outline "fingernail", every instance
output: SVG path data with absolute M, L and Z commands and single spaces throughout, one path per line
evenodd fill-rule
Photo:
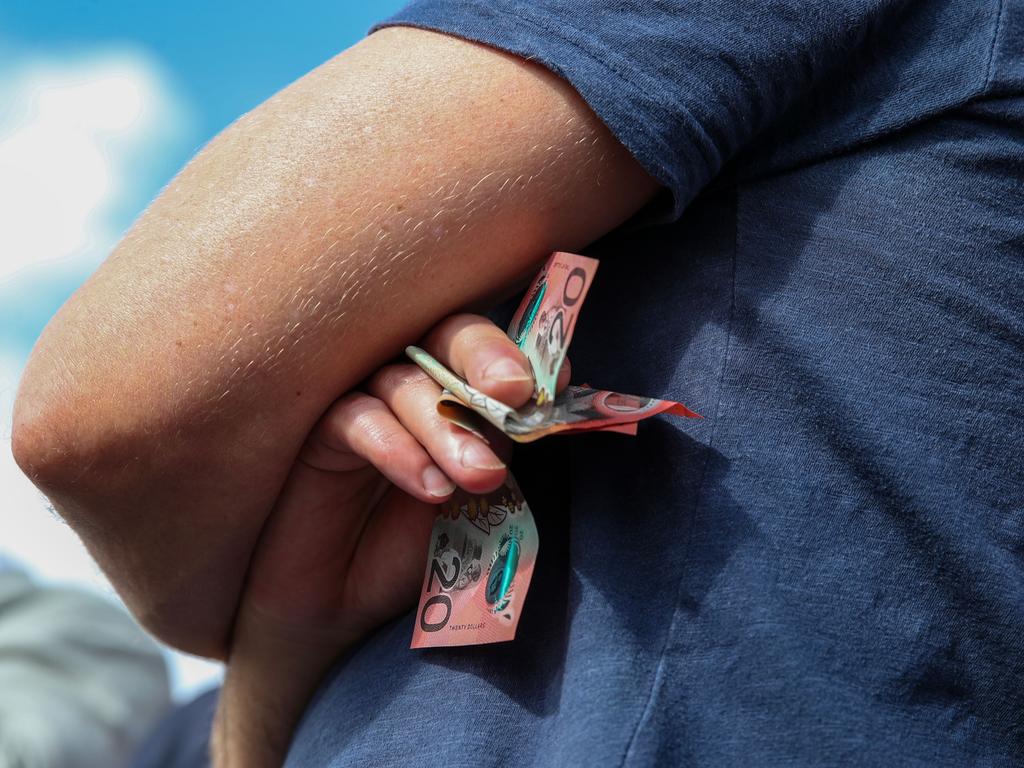
M 487 366 L 483 372 L 483 377 L 492 381 L 502 383 L 511 382 L 532 381 L 530 374 L 518 363 L 514 360 L 509 358 L 500 358 Z
M 486 470 L 496 470 L 505 468 L 506 465 L 499 460 L 492 452 L 479 443 L 471 441 L 464 445 L 460 454 L 460 463 L 467 468 Z
M 429 466 L 422 472 L 422 481 L 425 489 L 429 495 L 439 498 L 445 497 L 451 494 L 456 488 L 455 484 L 442 472 L 435 466 Z

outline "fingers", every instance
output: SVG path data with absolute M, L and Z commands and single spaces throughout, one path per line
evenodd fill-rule
M 489 320 L 478 315 L 462 314 L 452 316 L 444 320 L 433 329 L 424 341 L 427 351 L 479 390 L 513 407 L 518 407 L 530 399 L 534 387 L 529 363 L 525 356 L 509 338 Z
M 352 471 L 371 464 L 405 492 L 431 504 L 449 497 L 456 485 L 474 493 L 485 493 L 501 485 L 507 469 L 498 454 L 507 455 L 504 437 L 490 432 L 491 443 L 447 422 L 437 413 L 436 402 L 441 388 L 414 365 L 398 364 L 382 368 L 367 382 L 367 393 L 353 392 L 339 399 L 321 420 L 304 449 L 302 459 L 313 467 L 330 471 Z M 483 316 L 464 314 L 451 317 L 438 324 L 422 343 L 427 350 L 473 386 L 515 408 L 531 399 L 534 386 L 528 359 L 503 332 Z M 557 390 L 562 391 L 570 380 L 570 363 L 566 359 L 558 375 Z
M 381 401 L 408 432 L 426 451 L 444 473 L 460 487 L 474 493 L 483 493 L 498 487 L 505 478 L 506 466 L 484 440 L 450 423 L 438 414 L 436 404 L 440 391 L 439 386 L 416 366 L 411 364 L 395 364 L 381 369 L 369 381 L 367 387 L 369 393 Z
M 425 349 L 474 387 L 508 405 L 518 407 L 526 403 L 533 396 L 534 384 L 530 364 L 525 355 L 505 333 L 485 317 L 469 314 L 458 314 L 445 319 L 430 332 L 424 341 Z M 556 388 L 560 393 L 569 383 L 570 366 L 567 358 L 559 372 Z
M 571 366 L 569 358 L 567 356 L 563 361 L 562 365 L 559 371 L 556 383 L 556 393 L 561 393 L 569 384 L 571 376 Z
M 329 471 L 352 471 L 371 464 L 396 485 L 417 499 L 434 504 L 449 497 L 455 488 L 453 481 L 440 469 L 427 452 L 381 400 L 361 392 L 350 392 L 335 402 L 316 425 L 300 456 L 301 460 L 317 469 Z

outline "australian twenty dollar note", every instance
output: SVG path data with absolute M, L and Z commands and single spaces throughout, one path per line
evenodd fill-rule
M 411 647 L 416 648 L 493 643 L 513 639 L 531 579 L 539 547 L 538 535 L 531 512 L 510 472 L 500 488 L 488 494 L 472 495 L 460 489 L 443 505 L 433 527 L 427 566 Z
M 438 403 L 439 412 L 453 422 L 480 435 L 480 417 L 516 441 L 527 442 L 558 432 L 611 431 L 635 434 L 637 422 L 660 413 L 699 418 L 697 414 L 679 403 L 571 385 L 560 393 L 555 393 L 557 378 L 575 328 L 576 319 L 598 266 L 596 259 L 560 252 L 553 253 L 526 293 L 508 329 L 508 335 L 522 349 L 530 363 L 535 381 L 534 400 L 517 410 L 476 390 L 419 347 L 407 347 L 407 355 L 445 389 Z M 514 639 L 539 549 L 539 539 L 532 514 L 510 472 L 503 486 L 488 495 L 471 495 L 460 489 L 443 505 L 434 525 L 411 648 L 481 644 Z

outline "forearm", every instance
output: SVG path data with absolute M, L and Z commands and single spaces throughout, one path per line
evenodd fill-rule
M 200 653 L 221 654 L 249 554 L 305 434 L 330 402 L 452 310 L 517 280 L 551 249 L 579 247 L 618 223 L 652 194 L 655 186 L 568 86 L 545 71 L 478 46 L 414 30 L 385 30 L 338 57 L 240 120 L 205 149 L 159 197 L 108 260 L 52 321 L 29 362 L 16 407 L 15 448 L 19 461 L 81 535 L 131 607 L 161 638 Z
M 260 618 L 249 615 L 243 618 L 246 642 L 233 650 L 229 658 L 211 737 L 211 757 L 215 768 L 275 768 L 283 763 L 295 729 L 309 700 L 331 664 L 358 639 L 353 637 L 346 641 L 334 633 L 320 638 L 294 634 L 267 617 Z

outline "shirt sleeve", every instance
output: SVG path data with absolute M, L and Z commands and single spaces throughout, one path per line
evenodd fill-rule
M 570 82 L 625 147 L 672 193 L 675 217 L 732 157 L 834 68 L 850 58 L 878 26 L 900 12 L 905 0 L 682 0 L 416 0 L 377 27 L 404 25 L 446 32 L 534 60 Z

